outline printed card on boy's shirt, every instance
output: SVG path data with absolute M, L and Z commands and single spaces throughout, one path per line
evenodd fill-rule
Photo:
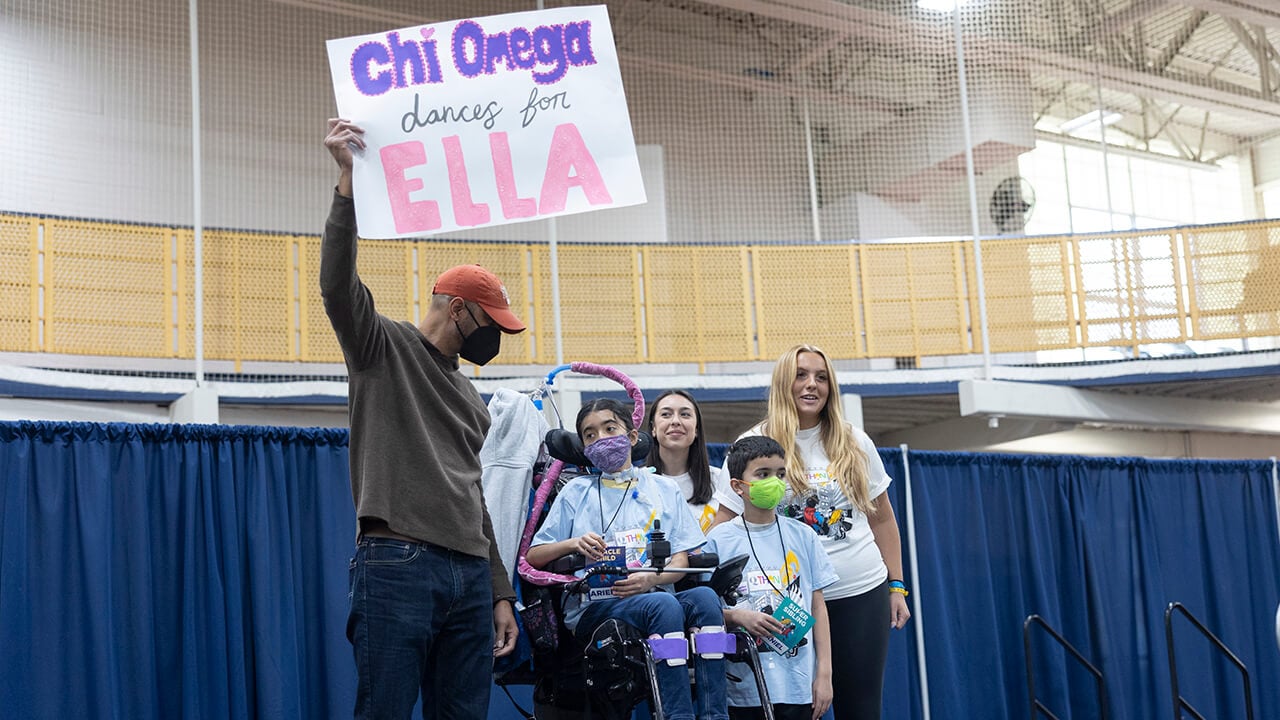
M 771 615 L 784 625 L 785 631 L 781 634 L 774 634 L 757 640 L 757 644 L 789 657 L 794 657 L 798 646 L 815 624 L 813 618 L 798 600 L 801 596 L 799 576 L 793 577 L 785 589 L 785 595 L 780 595 L 775 588 L 782 586 L 782 571 L 767 573 L 755 569 L 745 574 L 742 587 L 746 588 L 753 609 Z
M 783 576 L 781 572 L 774 572 L 767 574 L 757 570 L 752 570 L 745 574 L 746 591 L 749 596 L 776 596 L 777 594 L 774 588 L 783 585 Z

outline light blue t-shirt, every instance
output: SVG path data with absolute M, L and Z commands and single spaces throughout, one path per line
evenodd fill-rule
M 600 534 L 609 546 L 625 548 L 627 567 L 638 567 L 650 564 L 644 549 L 655 518 L 670 544 L 672 553 L 689 551 L 700 547 L 705 541 L 678 487 L 673 481 L 646 468 L 632 468 L 617 474 L 579 476 L 570 481 L 556 497 L 543 524 L 533 539 L 532 546 L 564 541 L 592 532 Z M 586 604 L 593 596 L 598 599 L 611 596 L 606 588 L 588 594 L 567 596 L 565 606 L 565 625 L 574 630 Z
M 744 596 L 736 607 L 760 610 L 779 607 L 779 590 L 812 613 L 813 591 L 825 589 L 837 582 L 838 578 L 816 533 L 799 521 L 781 516 L 770 526 L 745 526 L 743 518 L 739 516 L 730 521 L 716 526 L 709 532 L 704 552 L 717 552 L 723 560 L 742 554 L 750 555 L 739 590 Z M 816 659 L 814 640 L 810 635 L 808 643 L 795 649 L 793 656 L 761 651 L 760 660 L 771 701 L 776 704 L 808 704 L 812 702 L 812 688 Z M 728 690 L 729 705 L 736 707 L 760 707 L 760 699 L 750 669 L 743 663 L 730 663 L 728 671 L 744 681 L 730 684 Z

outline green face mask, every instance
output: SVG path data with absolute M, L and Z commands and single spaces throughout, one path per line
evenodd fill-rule
M 787 487 L 785 481 L 775 475 L 764 479 L 749 482 L 749 498 L 752 504 L 758 508 L 766 510 L 771 510 L 775 509 L 784 496 Z

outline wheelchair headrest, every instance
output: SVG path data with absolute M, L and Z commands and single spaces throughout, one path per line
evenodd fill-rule
M 590 467 L 591 463 L 586 457 L 583 450 L 583 445 L 577 433 L 562 429 L 553 429 L 548 431 L 544 439 L 548 453 L 554 458 L 583 468 Z M 648 456 L 653 443 L 652 437 L 646 432 L 642 430 L 638 432 L 638 439 L 632 450 L 631 457 L 633 462 L 643 462 Z

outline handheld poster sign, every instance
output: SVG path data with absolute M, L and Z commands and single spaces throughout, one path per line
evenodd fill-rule
M 366 149 L 356 154 L 353 177 L 358 225 L 363 238 L 390 238 L 419 236 L 461 229 L 496 225 L 644 203 L 645 196 L 606 6 L 583 6 L 464 19 L 326 42 L 339 115 L 364 128 Z

